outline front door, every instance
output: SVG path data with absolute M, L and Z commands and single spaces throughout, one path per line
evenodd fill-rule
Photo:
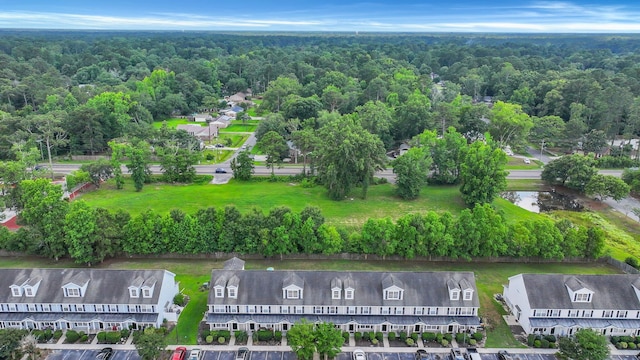
M 382 325 L 382 330 L 380 331 L 385 332 L 387 331 L 387 325 L 385 324 Z

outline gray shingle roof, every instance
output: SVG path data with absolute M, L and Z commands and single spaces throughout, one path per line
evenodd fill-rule
M 223 270 L 244 270 L 245 261 L 235 257 L 232 258 L 224 262 Z
M 573 275 L 551 274 L 522 274 L 523 279 L 530 304 L 532 309 L 598 309 L 625 310 L 640 309 L 640 304 L 633 285 L 640 276 L 623 274 L 615 275 Z M 566 286 L 577 287 L 575 290 L 586 288 L 594 292 L 591 303 L 579 302 L 572 302 Z
M 154 282 L 164 278 L 165 270 L 115 270 L 81 269 L 0 269 L 0 303 L 69 303 L 76 304 L 80 303 L 89 304 L 156 304 L 162 287 L 156 285 L 151 298 L 130 298 L 128 288 L 138 278 L 146 279 L 144 285 L 152 286 Z M 16 279 L 34 279 L 38 277 L 42 279 L 35 297 L 13 297 L 10 285 L 21 285 Z M 73 283 L 81 286 L 88 282 L 85 297 L 64 297 L 62 286 Z M 151 279 L 151 284 L 147 283 Z
M 478 292 L 474 291 L 472 300 L 450 300 L 447 281 L 452 279 L 456 286 L 464 279 L 476 291 L 474 275 L 470 272 L 359 272 L 315 271 L 275 271 L 253 270 L 234 271 L 224 270 L 213 270 L 211 282 L 215 283 L 221 277 L 227 278 L 235 274 L 239 279 L 238 298 L 234 299 L 226 297 L 217 299 L 212 289 L 209 294 L 208 303 L 212 305 L 230 304 L 269 305 L 289 304 L 293 305 L 374 306 L 424 306 L 479 307 Z M 403 285 L 404 295 L 403 300 L 383 300 L 383 279 L 390 275 Z M 304 298 L 300 300 L 283 300 L 282 288 L 288 284 L 284 279 L 296 279 L 302 284 Z M 343 288 L 354 287 L 354 300 L 346 300 L 343 295 L 340 299 L 332 299 L 331 292 L 331 283 L 333 278 L 340 278 L 343 282 Z

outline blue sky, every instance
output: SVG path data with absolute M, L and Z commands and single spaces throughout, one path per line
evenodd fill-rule
M 376 0 L 363 2 L 346 0 L 283 0 L 279 1 L 253 0 L 215 1 L 193 0 L 30 0 L 16 1 L 0 0 L 0 28 L 88 29 L 123 30 L 208 30 L 231 31 L 321 31 L 404 32 L 521 32 L 590 33 L 595 32 L 640 33 L 640 2 L 631 0 L 606 0 L 562 2 L 558 1 L 454 0 L 437 2 L 426 0 Z

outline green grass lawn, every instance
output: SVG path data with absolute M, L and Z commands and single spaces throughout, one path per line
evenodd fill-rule
M 512 157 L 508 157 L 508 162 L 505 167 L 505 169 L 510 170 L 531 170 L 540 169 L 541 163 L 535 159 L 531 159 L 530 164 L 526 164 L 522 158 Z
M 241 124 L 233 124 L 229 126 L 226 128 L 222 128 L 218 131 L 221 133 L 236 132 L 255 132 L 257 125 L 251 124 L 243 124 L 239 123 Z
M 153 127 L 158 129 L 162 127 L 163 123 L 166 122 L 168 128 L 175 128 L 178 126 L 176 125 L 185 124 L 199 124 L 202 126 L 206 126 L 207 124 L 206 122 L 200 123 L 194 122 L 189 120 L 185 118 L 184 119 L 180 118 L 173 118 L 162 121 L 156 121 L 153 123 Z
M 235 151 L 233 150 L 211 150 L 207 149 L 202 152 L 202 159 L 200 164 L 205 165 L 209 165 L 223 162 L 227 160 L 232 156 Z
M 218 138 L 211 141 L 211 144 L 220 143 L 226 146 L 236 148 L 241 147 L 248 138 L 250 134 L 245 134 L 225 133 L 221 132 Z M 231 144 L 227 146 L 227 139 L 231 139 Z
M 245 183 L 232 181 L 227 185 L 184 185 L 152 184 L 144 187 L 141 192 L 135 192 L 132 184 L 128 181 L 123 190 L 115 191 L 113 182 L 109 181 L 98 190 L 84 194 L 82 198 L 91 205 L 111 209 L 124 209 L 135 215 L 150 208 L 161 213 L 167 212 L 174 208 L 179 208 L 192 214 L 198 209 L 211 206 L 222 207 L 228 204 L 237 206 L 243 213 L 256 206 L 266 211 L 276 206 L 285 205 L 298 212 L 308 205 L 319 206 L 330 224 L 361 225 L 369 218 L 382 218 L 388 216 L 395 219 L 405 214 L 414 212 L 423 213 L 429 210 L 442 211 L 451 211 L 454 215 L 466 207 L 459 196 L 458 187 L 426 187 L 418 200 L 412 201 L 404 201 L 394 195 L 394 187 L 390 184 L 370 186 L 366 201 L 360 198 L 358 188 L 352 198 L 342 201 L 334 201 L 328 198 L 325 187 L 304 188 L 294 183 L 251 182 Z

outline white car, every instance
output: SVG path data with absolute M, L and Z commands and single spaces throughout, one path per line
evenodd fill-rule
M 188 360 L 201 360 L 203 352 L 199 349 L 196 348 L 196 349 L 191 350 Z
M 526 158 L 523 159 L 525 164 L 530 164 L 530 159 Z
M 353 351 L 353 360 L 366 360 L 366 355 L 364 351 L 360 349 L 357 349 Z

